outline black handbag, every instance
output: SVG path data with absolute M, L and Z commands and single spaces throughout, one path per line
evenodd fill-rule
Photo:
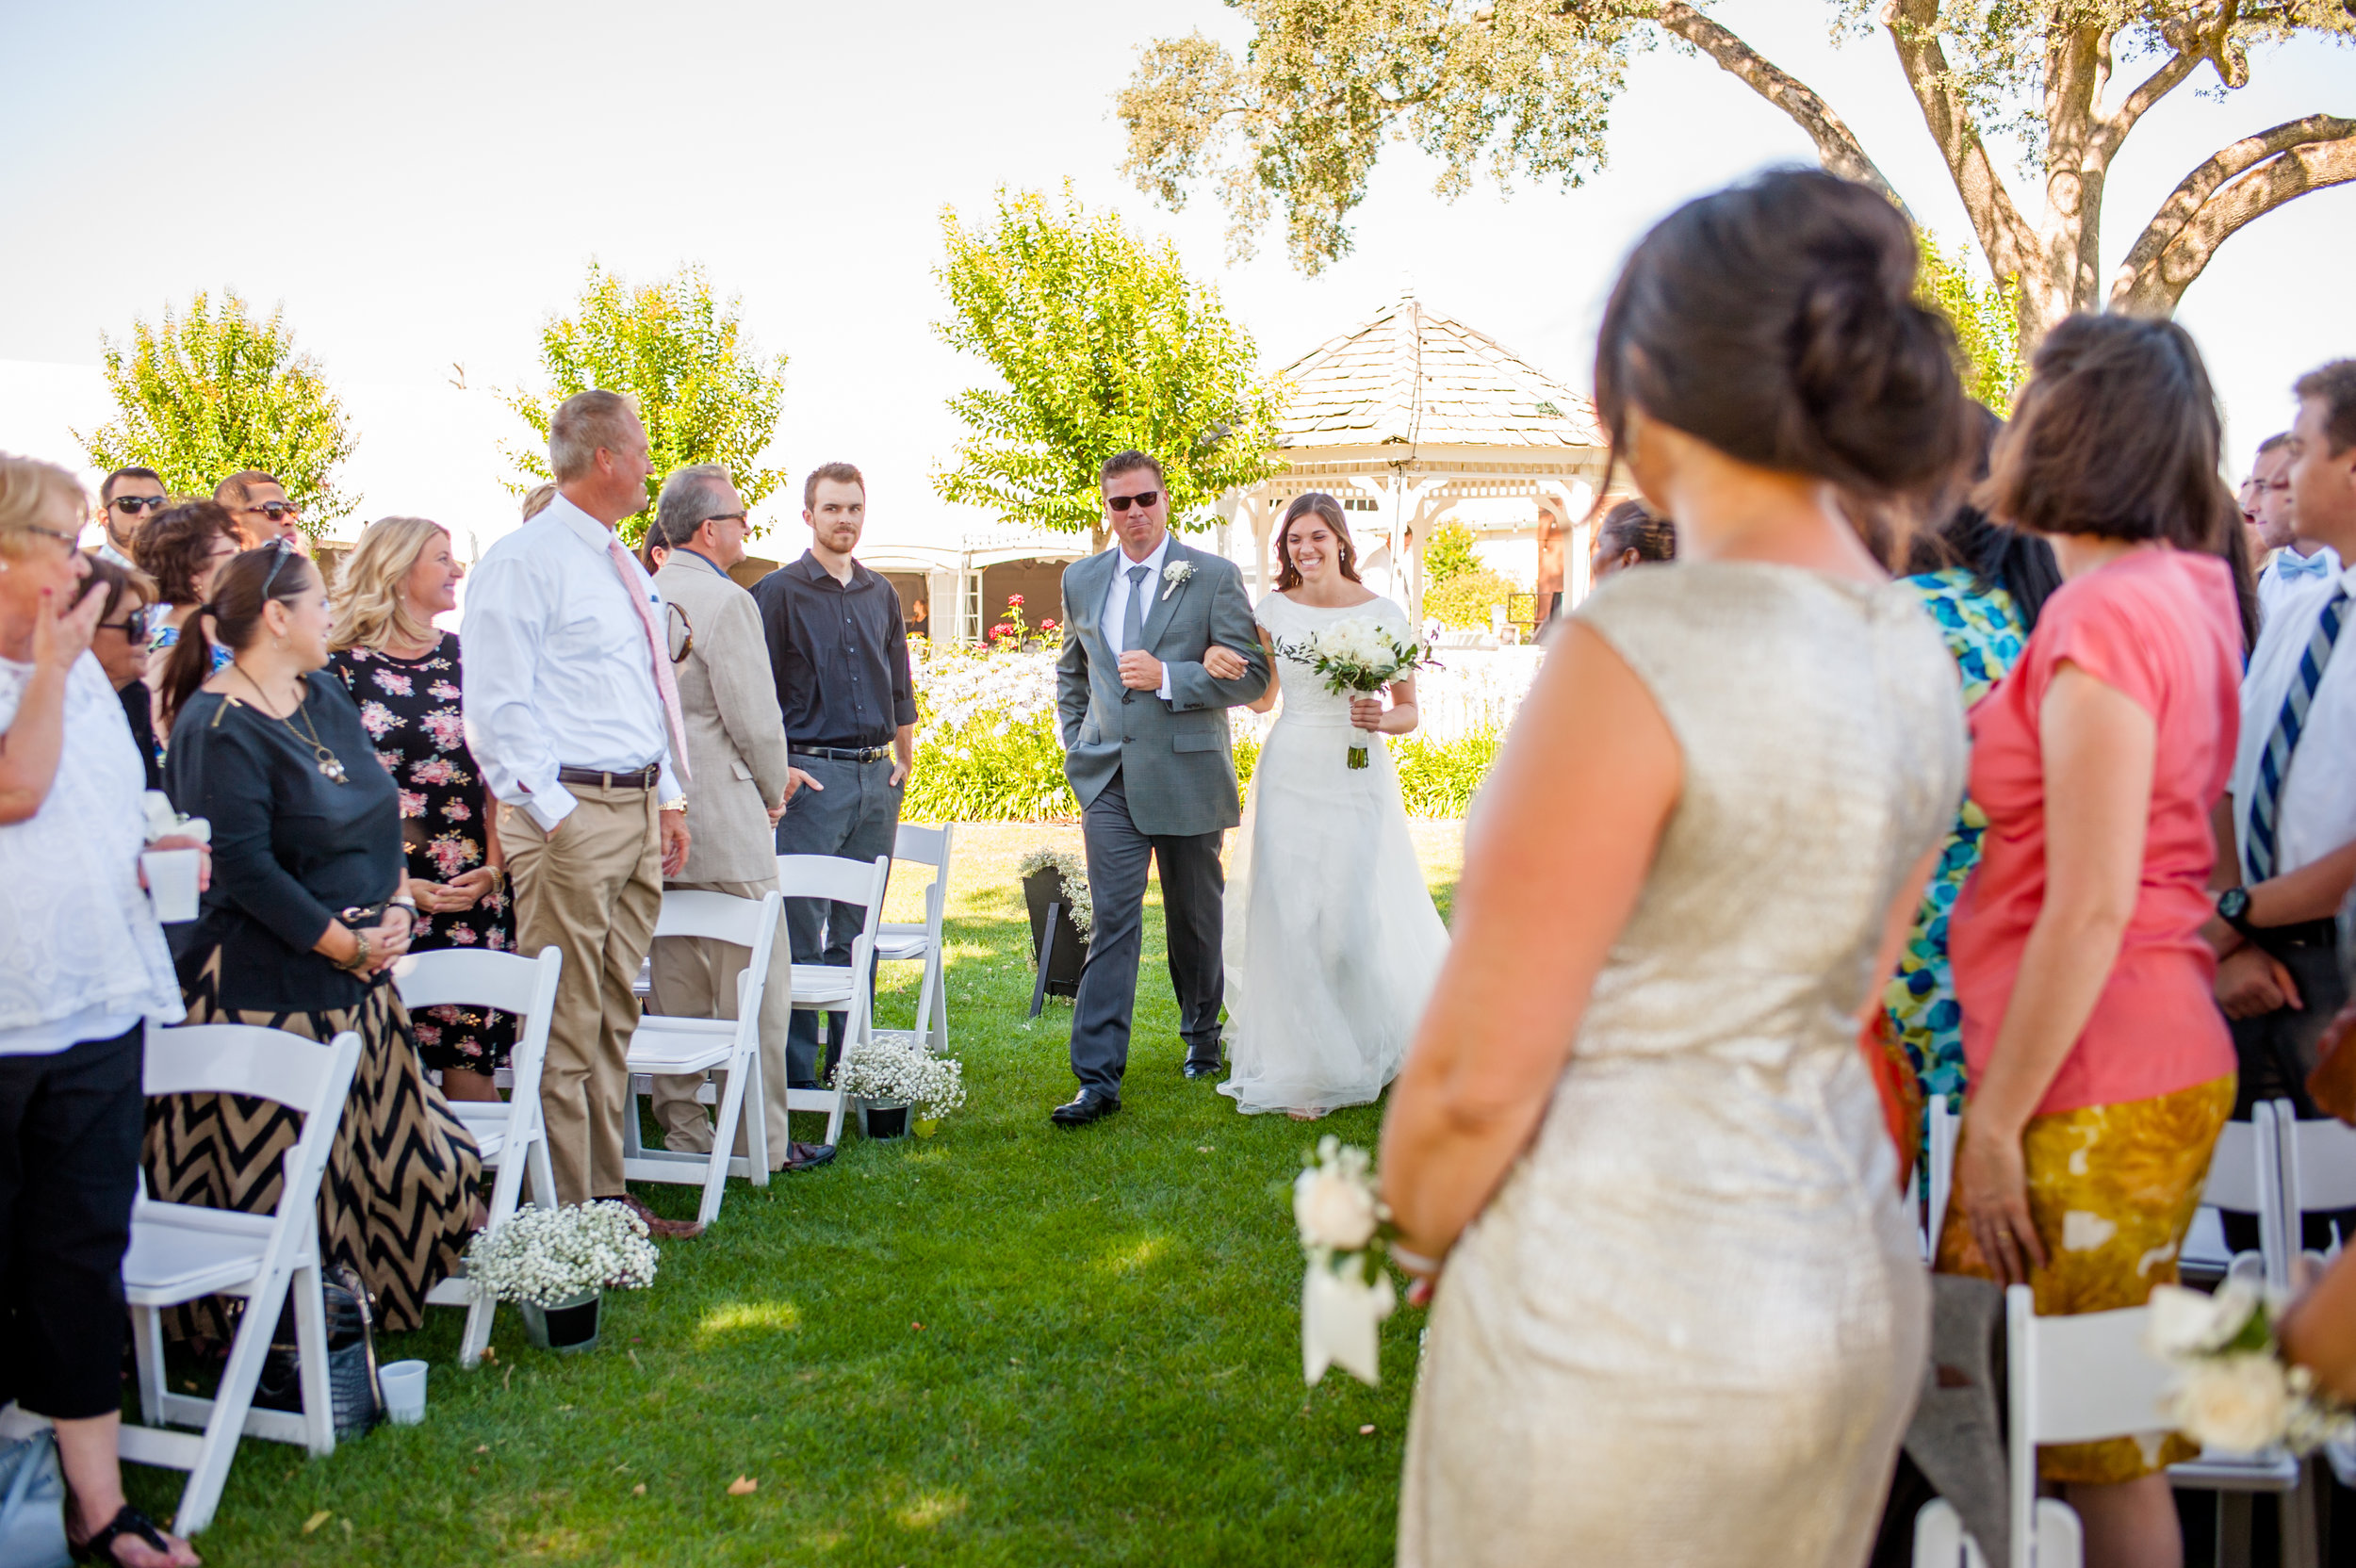
M 360 1437 L 384 1419 L 372 1331 L 372 1304 L 354 1269 L 339 1263 L 323 1270 L 322 1295 L 327 1332 L 330 1394 L 335 1431 L 338 1441 Z M 291 1300 L 280 1319 L 257 1382 L 254 1402 L 260 1407 L 299 1413 L 303 1411 L 299 1353 Z

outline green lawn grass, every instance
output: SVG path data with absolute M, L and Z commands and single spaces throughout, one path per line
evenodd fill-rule
M 985 1564 L 1377 1564 L 1390 1561 L 1400 1449 L 1421 1314 L 1403 1309 L 1386 1327 L 1379 1391 L 1333 1371 L 1315 1391 L 1301 1384 L 1297 1305 L 1301 1263 L 1283 1190 L 1318 1132 L 1372 1147 L 1381 1107 L 1344 1111 L 1317 1127 L 1239 1115 L 1208 1084 L 1183 1080 L 1156 892 L 1149 903 L 1136 1032 L 1121 1115 L 1077 1133 L 1052 1128 L 1045 1112 L 1070 1095 L 1068 1001 L 1025 1023 L 1031 979 L 1016 859 L 1041 841 L 1078 846 L 1071 826 L 961 827 L 948 928 L 953 1051 L 964 1060 L 969 1103 L 932 1138 L 866 1142 L 851 1132 L 832 1167 L 758 1188 L 732 1182 L 721 1217 L 702 1239 L 666 1245 L 653 1288 L 607 1298 L 601 1348 L 575 1358 L 532 1351 L 512 1310 L 499 1313 L 492 1360 L 471 1374 L 455 1365 L 463 1314 L 435 1308 L 423 1331 L 381 1341 L 381 1356 L 432 1362 L 427 1422 L 381 1429 L 317 1462 L 291 1446 L 247 1442 L 202 1549 L 213 1563 Z M 1415 824 L 1427 872 L 1444 911 L 1457 870 L 1457 824 Z M 167 1520 L 179 1493 L 176 1473 L 130 1468 L 133 1498 Z M 915 967 L 894 966 L 881 1021 L 911 1022 Z M 663 1213 L 692 1216 L 695 1190 L 641 1188 Z M 905 867 L 892 917 L 918 919 Z

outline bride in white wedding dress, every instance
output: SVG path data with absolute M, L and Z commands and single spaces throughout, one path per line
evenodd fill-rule
M 1282 710 L 1258 756 L 1224 895 L 1224 959 L 1231 1077 L 1219 1086 L 1246 1114 L 1283 1110 L 1303 1119 L 1375 1100 L 1397 1073 L 1446 953 L 1448 936 L 1429 894 L 1409 832 L 1394 767 L 1379 739 L 1369 743 L 1367 766 L 1350 768 L 1347 754 L 1356 730 L 1402 736 L 1417 725 L 1413 677 L 1391 684 L 1387 709 L 1380 696 L 1334 695 L 1311 667 L 1283 651 L 1351 616 L 1370 619 L 1404 641 L 1415 636 L 1401 607 L 1362 586 L 1341 506 L 1331 496 L 1312 492 L 1294 500 L 1277 535 L 1279 580 L 1254 611 L 1275 673 L 1255 710 L 1266 711 L 1282 695 Z M 1215 677 L 1221 663 L 1236 655 L 1214 647 L 1203 662 Z

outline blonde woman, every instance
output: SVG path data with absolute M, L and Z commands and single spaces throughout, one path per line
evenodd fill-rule
M 350 689 L 380 760 L 399 785 L 409 888 L 422 918 L 412 950 L 474 946 L 503 952 L 514 947 L 501 852 L 485 786 L 463 736 L 460 639 L 434 627 L 433 617 L 454 609 L 462 573 L 446 529 L 422 517 L 385 517 L 370 525 L 341 569 L 330 640 L 330 668 Z M 422 1009 L 412 1019 L 422 1061 L 440 1071 L 447 1099 L 495 1101 L 494 1072 L 505 1063 L 515 1037 L 513 1020 L 504 1014 L 454 1006 Z

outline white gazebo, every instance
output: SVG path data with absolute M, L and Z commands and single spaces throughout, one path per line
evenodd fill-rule
M 1222 498 L 1221 516 L 1246 520 L 1252 531 L 1255 592 L 1272 585 L 1270 536 L 1287 503 L 1305 491 L 1331 492 L 1351 514 L 1352 531 L 1382 538 L 1362 549 L 1362 565 L 1388 574 L 1388 590 L 1421 619 L 1421 549 L 1434 523 L 1462 500 L 1526 498 L 1534 503 L 1525 521 L 1506 524 L 1504 532 L 1531 534 L 1563 551 L 1559 590 L 1574 603 L 1587 588 L 1588 514 L 1607 478 L 1608 451 L 1591 402 L 1481 333 L 1425 306 L 1410 291 L 1367 322 L 1321 346 L 1278 373 L 1285 391 L 1276 455 L 1284 467 L 1267 482 Z

